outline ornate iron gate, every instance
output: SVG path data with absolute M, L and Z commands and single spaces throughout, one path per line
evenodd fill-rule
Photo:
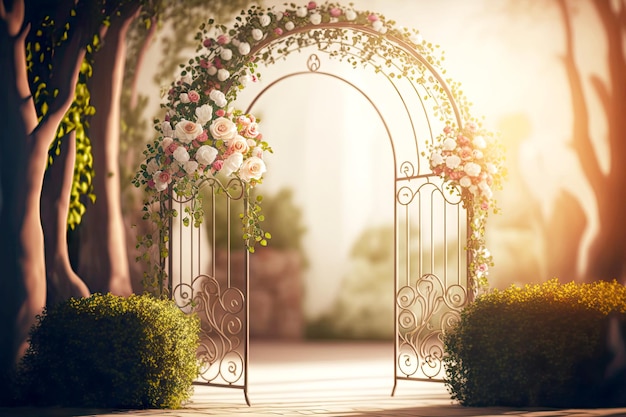
M 473 297 L 472 283 L 468 281 L 468 269 L 472 259 L 464 247 L 468 234 L 468 215 L 458 195 L 444 190 L 444 181 L 430 170 L 428 148 L 445 126 L 444 113 L 452 116 L 458 127 L 464 123 L 453 93 L 431 61 L 403 39 L 393 34 L 384 36 L 372 27 L 342 22 L 315 24 L 315 31 L 349 31 L 377 42 L 385 42 L 422 74 L 420 78 L 396 76 L 403 66 L 393 63 L 393 57 L 372 54 L 361 64 L 373 67 L 381 81 L 380 86 L 360 85 L 333 68 L 327 72 L 317 53 L 333 58 L 345 46 L 339 38 L 334 45 L 332 36 L 323 47 L 315 43 L 298 45 L 298 49 L 313 48 L 317 51 L 307 57 L 302 71 L 281 75 L 257 92 L 248 107 L 248 112 L 259 97 L 274 85 L 287 78 L 303 75 L 330 76 L 353 87 L 373 106 L 385 128 L 394 159 L 393 187 L 388 196 L 394 203 L 394 272 L 395 300 L 380 300 L 394 303 L 395 319 L 395 354 L 393 395 L 399 380 L 442 380 L 443 332 L 459 317 L 460 311 Z M 242 389 L 248 404 L 249 295 L 249 254 L 245 251 L 233 251 L 230 242 L 230 216 L 223 225 L 216 224 L 216 215 L 222 203 L 229 217 L 232 201 L 242 201 L 245 211 L 247 202 L 242 185 L 235 179 L 225 184 L 217 179 L 210 179 L 205 185 L 204 215 L 210 226 L 204 229 L 185 228 L 171 223 L 167 264 L 170 293 L 182 310 L 198 312 L 202 321 L 202 343 L 197 357 L 204 362 L 201 382 L 217 386 Z M 271 50 L 273 40 L 267 37 L 251 53 L 273 64 L 291 52 L 288 48 Z M 390 101 L 377 99 L 381 86 L 395 95 Z M 217 241 L 220 228 L 225 229 L 226 248 L 220 251 Z M 184 213 L 186 202 L 171 198 L 171 205 Z M 359 51 L 357 42 L 351 47 Z

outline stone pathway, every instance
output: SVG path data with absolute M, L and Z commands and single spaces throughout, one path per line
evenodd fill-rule
M 228 416 L 278 416 L 427 417 L 522 416 L 526 417 L 569 416 L 602 416 L 609 417 L 626 416 L 626 409 L 555 410 L 551 409 L 516 409 L 499 407 L 481 408 L 467 408 L 454 403 L 442 382 L 400 381 L 394 397 L 390 396 L 393 385 L 393 347 L 388 343 L 338 343 L 334 342 L 294 343 L 252 342 L 251 349 L 249 396 L 251 407 L 246 406 L 242 390 L 196 386 L 192 401 L 181 410 L 96 410 L 53 408 L 0 408 L 0 417 L 118 416 L 167 416 L 171 417 Z

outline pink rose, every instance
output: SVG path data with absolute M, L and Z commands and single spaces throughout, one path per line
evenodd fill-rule
M 215 112 L 216 116 L 220 117 L 224 117 L 226 112 L 225 111 L 224 109 L 219 109 Z
M 211 65 L 211 64 L 208 60 L 204 59 L 201 59 L 200 62 L 200 66 L 205 69 L 208 69 Z
M 260 133 L 258 132 L 257 127 L 258 129 L 258 124 L 253 122 L 244 127 L 241 132 L 242 135 L 249 138 L 254 138 L 258 137 Z
M 199 101 L 200 100 L 200 96 L 197 91 L 192 90 L 187 93 L 188 98 L 190 102 L 195 103 Z
M 229 36 L 225 34 L 222 34 L 217 37 L 217 43 L 221 45 L 229 44 L 230 40 Z
M 330 15 L 333 17 L 339 17 L 342 13 L 341 9 L 335 7 L 330 9 Z
M 451 126 L 447 125 L 446 125 L 443 130 L 443 131 L 446 135 L 450 133 L 452 130 Z
M 195 139 L 198 143 L 206 142 L 204 141 L 208 140 L 208 135 L 206 130 L 202 130 L 204 131 Z
M 153 188 L 155 188 L 155 183 L 153 179 L 149 179 L 147 183 L 148 187 Z
M 283 30 L 279 27 L 278 27 L 274 29 L 274 33 L 278 36 L 282 35 L 283 34 Z
M 212 167 L 214 169 L 217 171 L 219 171 L 222 169 L 223 165 L 223 160 L 217 160 L 213 162 Z
M 460 146 L 464 146 L 469 144 L 470 142 L 469 138 L 461 134 L 460 133 L 457 137 L 457 142 Z
M 208 38 L 203 41 L 203 45 L 208 48 L 212 45 L 213 42 L 212 39 L 211 39 Z
M 169 155 L 171 155 L 175 152 L 179 145 L 175 142 L 173 142 L 169 144 L 165 150 L 165 153 Z
M 368 20 L 371 22 L 374 22 L 379 20 L 379 17 L 375 14 L 373 13 L 368 16 Z
M 224 117 L 219 117 L 213 121 L 209 127 L 209 131 L 215 140 L 224 140 L 226 143 L 233 138 L 234 138 L 237 133 L 236 126 L 232 121 Z
M 316 2 L 312 1 L 310 1 L 307 6 L 308 9 L 311 10 L 316 8 L 317 7 Z
M 474 122 L 469 122 L 467 123 L 466 123 L 465 127 L 469 132 L 473 133 L 477 132 L 478 128 L 477 124 Z
M 473 155 L 473 152 L 471 148 L 466 146 L 462 148 L 461 147 L 460 155 L 461 159 L 465 160 L 469 160 L 472 159 Z

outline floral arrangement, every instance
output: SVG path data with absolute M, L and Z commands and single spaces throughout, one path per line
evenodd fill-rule
M 353 66 L 371 66 L 376 72 L 385 71 L 390 78 L 406 78 L 414 82 L 434 86 L 431 90 L 436 102 L 442 103 L 434 109 L 434 115 L 444 120 L 457 120 L 458 116 L 450 106 L 447 91 L 430 74 L 431 69 L 439 67 L 442 59 L 437 46 L 425 41 L 416 29 L 396 28 L 394 22 L 377 13 L 355 10 L 351 2 L 347 7 L 334 3 L 318 4 L 312 0 L 304 5 L 285 4 L 282 9 L 253 6 L 236 18 L 232 28 L 217 24 L 211 19 L 201 26 L 195 38 L 197 44 L 196 55 L 181 67 L 180 77 L 169 87 L 165 104 L 163 121 L 156 121 L 158 136 L 144 151 L 145 161 L 140 167 L 133 181 L 136 186 L 145 189 L 147 196 L 144 206 L 144 217 L 157 225 L 160 265 L 167 255 L 168 219 L 179 214 L 164 205 L 170 191 L 190 199 L 192 205 L 186 210 L 185 225 L 192 221 L 198 227 L 203 217 L 198 189 L 201 183 L 221 174 L 240 180 L 247 195 L 252 187 L 261 182 L 266 169 L 263 159 L 264 152 L 272 150 L 257 131 L 258 120 L 232 108 L 240 91 L 261 77 L 256 68 L 260 62 L 268 65 L 285 56 L 306 47 L 313 46 L 335 58 L 346 61 Z M 262 230 L 259 223 L 263 218 L 259 200 L 253 200 L 247 213 L 242 215 L 245 245 L 252 252 L 256 243 L 265 244 L 270 235 Z M 470 104 L 461 93 L 458 82 L 446 81 L 461 112 L 468 115 Z M 140 258 L 148 260 L 148 251 L 154 244 L 153 234 L 139 237 L 139 246 L 146 249 Z M 482 182 L 474 182 L 465 189 L 471 194 L 488 192 Z M 462 177 L 454 179 L 460 170 L 456 169 L 439 171 L 453 181 L 468 182 Z M 156 271 L 148 271 L 145 276 L 165 277 L 163 268 L 156 265 Z M 442 160 L 449 157 L 443 148 L 440 154 Z M 478 253 L 474 253 L 474 260 L 480 261 Z M 474 146 L 485 154 L 487 150 Z M 472 174 L 472 164 L 468 168 Z
M 470 223 L 471 233 L 468 237 L 467 248 L 472 253 L 470 271 L 476 284 L 484 289 L 488 284 L 487 279 L 489 266 L 493 266 L 493 259 L 485 244 L 485 229 L 487 216 L 490 211 L 499 212 L 494 198 L 493 191 L 501 188 L 503 179 L 506 173 L 504 166 L 504 153 L 502 148 L 491 133 L 479 128 L 477 122 L 469 121 L 460 129 L 455 129 L 452 125 L 447 124 L 431 149 L 430 164 L 433 173 L 443 178 L 447 182 L 446 186 L 451 193 L 460 192 L 464 207 L 470 211 Z

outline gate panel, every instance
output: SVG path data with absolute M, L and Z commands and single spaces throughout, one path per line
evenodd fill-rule
M 249 312 L 248 294 L 249 290 L 249 252 L 243 249 L 241 238 L 232 237 L 231 222 L 234 212 L 231 207 L 235 204 L 247 210 L 247 199 L 242 182 L 238 179 L 232 179 L 225 183 L 216 178 L 211 178 L 202 184 L 198 192 L 203 196 L 201 213 L 204 218 L 201 227 L 185 227 L 186 219 L 191 222 L 196 208 L 191 206 L 189 200 L 183 201 L 172 198 L 173 207 L 180 213 L 171 224 L 170 253 L 168 260 L 169 290 L 172 298 L 183 312 L 198 314 L 201 323 L 200 342 L 197 356 L 202 365 L 198 382 L 214 386 L 242 389 L 247 403 L 249 404 L 247 389 L 248 382 Z M 232 250 L 234 246 L 241 246 L 242 250 Z

